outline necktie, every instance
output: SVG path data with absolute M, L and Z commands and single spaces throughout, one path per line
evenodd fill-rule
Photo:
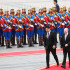
M 49 39 L 49 31 L 47 34 L 47 38 Z

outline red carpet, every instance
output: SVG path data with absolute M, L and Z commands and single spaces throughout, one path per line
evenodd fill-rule
M 69 66 L 68 68 L 69 64 L 68 60 L 67 59 L 66 65 L 66 69 L 62 68 L 61 67 L 62 63 L 61 61 L 59 66 L 58 68 L 56 64 L 52 64 L 49 69 L 45 69 L 45 67 L 43 67 L 35 70 L 70 70 Z
M 29 55 L 40 54 L 44 54 L 45 52 L 45 50 L 33 50 L 31 51 L 26 51 L 14 52 L 2 53 L 0 53 L 0 57 L 12 56 L 23 55 Z M 61 49 L 57 49 L 57 53 L 62 52 L 62 50 Z

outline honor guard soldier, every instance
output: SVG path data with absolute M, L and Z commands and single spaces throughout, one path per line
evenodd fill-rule
M 17 44 L 17 48 L 22 47 L 24 47 L 22 45 L 22 41 L 23 31 L 24 27 L 23 29 L 23 23 L 20 16 L 21 15 L 21 11 L 19 10 L 17 10 L 17 12 L 15 16 L 14 17 L 14 24 L 13 24 L 15 27 L 16 34 Z
M 65 16 L 66 18 L 67 23 L 66 26 L 68 29 L 70 35 L 70 6 L 68 9 L 68 12 L 66 12 L 67 16 Z
M 3 13 L 3 9 L 0 9 L 0 46 L 4 46 L 4 40 L 3 29 L 2 21 Z
M 34 33 L 33 38 L 34 44 L 38 44 L 37 41 L 37 26 L 36 19 L 36 15 L 39 13 L 36 13 L 36 9 L 34 8 L 32 8 L 32 18 L 34 21 Z
M 15 26 L 12 26 L 12 31 L 11 42 L 12 46 L 15 46 Z M 11 22 L 12 20 L 12 24 L 13 24 L 15 12 L 14 13 L 14 9 L 11 9 L 10 12 L 10 17 L 12 18 Z
M 29 47 L 33 46 L 33 40 L 32 39 L 34 31 L 34 22 L 32 18 L 32 10 L 30 9 L 28 10 L 27 21 L 27 25 L 28 25 L 30 26 L 26 26 L 27 33 L 28 39 L 28 41 Z
M 25 24 L 26 22 L 26 9 L 24 8 L 23 7 L 21 16 L 22 22 L 23 20 Z M 24 45 L 27 45 L 26 40 L 26 27 L 27 26 L 23 25 L 24 28 L 23 33 L 23 40 L 22 41 Z
M 55 27 L 55 23 L 54 22 L 55 20 L 53 15 L 52 8 L 49 9 L 48 17 L 49 19 L 48 20 L 50 27 L 51 31 L 56 32 Z
M 43 37 L 44 29 L 43 31 L 44 24 L 43 26 L 44 21 L 43 23 L 44 19 L 43 17 L 42 19 L 42 16 L 43 12 L 41 8 L 40 7 L 38 15 L 36 16 L 37 22 L 37 28 L 39 41 L 39 46 L 42 46 L 43 44 Z
M 55 6 L 52 8 L 52 11 L 53 15 L 55 26 L 55 32 L 57 36 L 57 22 L 58 18 L 57 15 L 58 13 Z
M 6 48 L 11 48 L 10 45 L 11 33 L 12 28 L 11 25 L 12 27 L 11 17 L 9 15 L 9 11 L 5 11 L 5 14 L 3 15 L 2 22 L 4 35 L 5 38 Z
M 46 25 L 47 27 L 48 22 L 48 18 L 47 14 L 48 14 L 45 6 L 42 10 L 43 10 L 43 14 L 42 17 L 43 17 L 45 21 L 44 22 L 44 32 L 46 32 L 45 29 Z
M 62 35 L 64 34 L 65 22 L 64 23 L 65 20 L 63 12 L 63 8 L 61 6 L 59 13 L 57 14 L 58 18 L 58 24 L 57 24 L 59 35 L 59 40 L 60 40 Z
M 55 25 L 55 29 L 56 39 L 57 37 L 57 30 L 58 32 L 57 27 L 58 16 L 57 15 L 58 13 L 55 6 L 53 6 L 52 10 L 53 16 L 52 14 L 54 21 L 53 21 Z M 57 41 L 57 43 L 58 43 L 58 42 Z

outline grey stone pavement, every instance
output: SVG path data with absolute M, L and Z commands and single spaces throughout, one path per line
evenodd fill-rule
M 34 70 L 41 67 L 46 66 L 46 58 L 45 60 L 46 56 L 45 54 L 36 54 L 34 55 L 29 55 L 23 56 L 17 55 L 19 56 L 4 57 L 0 57 L 0 70 Z M 4 47 L 0 47 L 0 53 L 7 52 L 16 52 L 23 51 L 36 50 L 42 50 L 45 48 L 42 46 L 38 46 L 38 44 L 36 45 L 33 46 L 35 47 L 28 47 L 28 45 L 27 45 L 22 48 L 18 48 L 15 46 L 12 47 L 12 49 L 7 49 Z M 50 64 L 56 63 L 55 62 L 55 61 L 51 53 L 50 56 Z M 61 53 L 57 53 L 59 60 L 60 61 L 62 61 L 63 57 L 63 54 Z M 60 46 L 58 42 L 57 47 L 60 48 Z M 59 40 L 57 41 L 59 42 Z

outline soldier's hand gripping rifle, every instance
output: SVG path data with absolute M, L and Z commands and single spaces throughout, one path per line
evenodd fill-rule
M 20 17 L 20 12 L 19 15 L 19 22 L 18 27 L 21 28 L 22 28 L 22 24 L 24 23 Z
M 63 29 L 65 25 L 64 21 L 65 23 L 65 19 L 62 15 L 61 20 L 63 27 Z
M 55 20 L 52 16 L 51 18 L 50 26 L 51 25 L 52 26 L 56 26 L 54 24 Z

